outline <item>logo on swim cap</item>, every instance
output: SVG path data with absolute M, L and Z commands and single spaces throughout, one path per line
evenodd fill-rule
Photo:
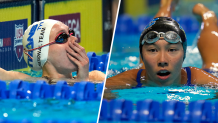
M 160 18 L 156 18 L 152 20 L 144 29 L 146 29 L 150 27 L 156 23 L 156 19 L 157 20 Z
M 28 44 L 26 46 L 27 49 L 33 49 L 34 45 L 33 35 L 34 35 L 37 28 L 38 24 L 34 25 L 33 25 L 28 35 L 27 42 L 28 40 Z M 31 67 L 33 67 L 33 58 L 32 60 L 29 56 L 28 58 L 27 62 L 28 60 L 27 64 Z M 29 51 L 29 54 L 32 58 L 33 56 L 33 51 Z
M 34 23 L 27 28 L 23 37 L 23 45 L 25 49 L 30 50 L 36 48 L 35 50 L 25 52 L 24 57 L 24 59 L 26 62 L 31 68 L 32 69 L 37 71 L 42 69 L 42 68 L 47 60 L 48 57 L 49 45 L 44 47 L 40 48 L 39 47 L 49 43 L 49 40 L 50 32 L 54 24 L 58 22 L 58 21 L 50 19 L 46 19 L 46 20 L 39 21 Z
M 23 50 L 22 52 L 23 48 L 22 42 L 23 36 L 23 30 L 24 26 L 19 24 L 20 25 L 16 25 L 15 23 L 15 30 L 14 45 L 14 50 L 17 58 L 20 63 L 23 57 Z

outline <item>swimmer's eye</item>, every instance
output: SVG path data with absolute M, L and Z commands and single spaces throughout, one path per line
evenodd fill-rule
M 155 49 L 150 49 L 147 51 L 152 52 L 157 52 L 157 50 Z
M 170 49 L 167 51 L 172 52 L 179 51 L 176 49 Z

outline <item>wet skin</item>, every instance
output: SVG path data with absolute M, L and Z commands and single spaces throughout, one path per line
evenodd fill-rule
M 180 64 L 180 60 L 175 57 L 171 59 L 169 54 L 162 58 L 162 60 L 170 63 L 171 64 L 163 64 L 157 65 L 157 59 L 147 59 L 149 58 L 153 58 L 144 52 L 143 51 L 143 56 L 144 60 L 140 59 L 140 63 L 144 63 L 141 69 L 146 69 L 141 72 L 141 82 L 143 85 L 150 86 L 171 85 L 169 84 L 176 85 L 182 85 L 187 83 L 187 74 Z M 203 25 L 201 33 L 198 40 L 198 47 L 200 52 L 202 56 L 203 64 L 202 68 L 218 68 L 214 64 L 218 63 L 217 57 L 213 54 L 217 52 L 217 35 L 218 29 L 217 24 L 217 19 L 214 13 L 201 4 L 196 4 L 193 9 L 193 13 L 199 15 L 203 22 L 202 25 Z M 135 87 L 138 83 L 136 81 L 137 74 L 140 69 L 134 69 L 122 73 L 115 76 L 107 79 L 106 84 L 107 92 L 111 91 L 108 89 L 119 89 Z M 191 71 L 191 84 L 201 84 L 199 85 L 205 84 L 218 85 L 218 78 L 209 73 L 208 73 L 201 69 L 193 67 L 189 67 Z M 159 17 L 164 16 L 170 17 L 173 10 L 170 7 L 171 4 L 167 4 L 166 0 L 161 0 L 161 7 L 159 11 L 155 17 Z M 163 66 L 170 71 L 173 71 L 169 77 L 164 79 L 164 80 L 157 76 L 156 72 L 161 69 L 161 65 L 164 68 Z M 110 95 L 109 98 L 116 97 L 108 93 L 103 97 Z M 142 51 L 146 47 L 144 44 Z M 156 53 L 156 50 L 152 50 L 152 52 Z M 174 61 L 170 61 L 173 59 L 179 62 Z M 175 65 L 175 68 L 171 67 Z M 167 2 L 172 2 L 171 0 Z M 161 54 L 166 54 L 165 52 Z
M 142 71 L 140 83 L 144 86 L 181 86 L 187 83 L 187 73 L 185 69 L 182 66 L 184 54 L 182 44 L 180 43 L 173 44 L 169 43 L 162 38 L 159 39 L 161 40 L 159 40 L 153 44 L 144 44 L 142 48 L 142 55 L 144 64 L 146 69 Z M 133 69 L 119 74 L 115 76 L 111 77 L 106 80 L 106 87 L 108 90 L 111 89 L 119 89 L 130 88 L 134 87 L 138 84 L 136 80 L 139 69 Z M 209 83 L 213 84 L 213 85 L 218 83 L 218 78 L 209 73 L 208 73 L 201 69 L 193 67 L 189 67 L 191 71 L 191 84 L 209 84 Z
M 193 8 L 193 12 L 199 20 L 201 24 L 201 32 L 198 38 L 198 40 L 197 45 L 201 55 L 203 62 L 202 69 L 212 69 L 216 71 L 217 71 L 217 66 L 215 65 L 213 65 L 218 63 L 218 58 L 216 54 L 217 52 L 218 54 L 218 47 L 217 49 L 218 44 L 217 39 L 218 41 L 218 32 L 217 19 L 216 14 L 212 11 L 211 11 L 202 4 L 198 3 L 200 4 L 196 4 Z
M 177 72 L 180 71 L 181 71 L 181 69 L 183 61 L 183 56 L 184 54 L 182 44 L 180 43 L 173 44 L 169 43 L 163 39 L 161 39 L 159 40 L 153 44 L 144 44 L 142 48 L 142 52 L 143 60 L 146 70 L 147 71 L 145 77 L 146 81 L 146 85 L 157 86 L 165 86 L 172 85 L 172 84 L 176 85 L 180 84 L 181 76 L 181 72 Z M 163 73 L 166 73 L 164 76 Z
M 174 11 L 179 1 L 180 0 L 161 0 L 160 2 L 160 6 L 159 10 L 154 17 L 154 18 L 159 17 L 171 17 L 171 13 Z M 141 68 L 141 69 L 145 69 L 144 63 L 142 67 Z M 140 57 L 140 63 L 143 63 L 143 61 Z
M 77 43 L 77 38 L 73 36 L 70 36 L 67 40 L 67 42 L 61 44 L 55 43 L 49 46 L 49 52 L 48 59 L 44 67 L 43 68 L 43 75 L 46 76 L 50 76 L 53 78 L 72 78 L 72 76 L 71 72 L 76 71 L 77 71 L 78 77 L 78 79 L 84 80 L 88 80 L 89 74 L 88 76 L 89 70 L 89 60 L 87 56 L 84 48 Z M 60 22 L 57 22 L 52 28 L 50 35 L 49 42 L 50 42 L 54 41 L 58 34 L 63 32 L 67 34 L 69 34 L 69 27 L 64 24 Z M 52 71 L 52 73 L 50 72 L 49 74 L 49 71 Z

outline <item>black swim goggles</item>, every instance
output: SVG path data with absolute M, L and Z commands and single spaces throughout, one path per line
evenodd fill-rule
M 63 43 L 67 42 L 67 39 L 71 36 L 69 35 L 75 36 L 75 32 L 73 30 L 69 30 L 69 34 L 67 34 L 63 32 L 58 34 L 55 39 L 55 43 Z
M 149 44 L 154 43 L 160 39 L 160 37 L 163 37 L 167 42 L 172 43 L 176 43 L 181 42 L 182 44 L 182 41 L 180 37 L 177 33 L 173 31 L 169 31 L 165 33 L 163 32 L 161 32 L 151 31 L 147 33 L 144 37 L 141 43 L 142 46 L 145 42 Z
M 66 43 L 68 38 L 71 36 L 75 36 L 75 32 L 74 31 L 70 29 L 69 32 L 69 34 L 67 34 L 63 32 L 60 33 L 56 36 L 55 41 L 53 41 L 51 42 L 36 48 L 32 49 L 28 49 L 28 50 L 24 48 L 24 53 L 30 57 L 32 59 L 33 59 L 27 52 L 42 48 L 42 47 L 53 44 L 54 43 L 60 43 L 58 44 L 62 43 Z

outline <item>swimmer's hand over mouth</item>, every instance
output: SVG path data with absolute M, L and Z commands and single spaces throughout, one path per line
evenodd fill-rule
M 73 42 L 74 41 L 69 41 L 69 47 L 66 49 L 68 58 L 74 63 L 78 66 L 77 75 L 77 79 L 80 81 L 89 81 L 89 59 L 86 53 L 84 48 L 81 46 L 75 41 Z

